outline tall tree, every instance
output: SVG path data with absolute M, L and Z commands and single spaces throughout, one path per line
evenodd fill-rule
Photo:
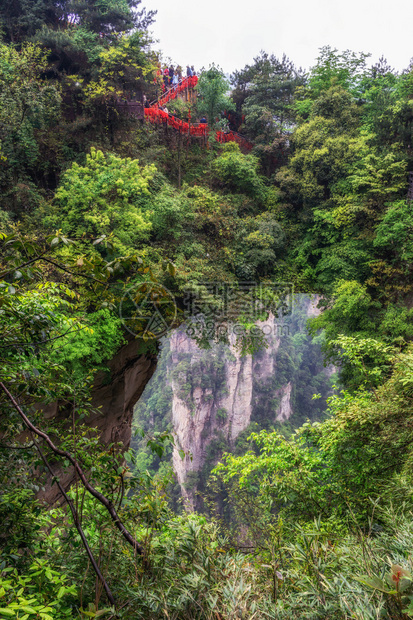
M 128 32 L 135 28 L 144 29 L 152 22 L 156 12 L 138 8 L 142 0 L 10 0 L 0 0 L 0 21 L 6 42 L 20 42 L 36 34 L 43 28 L 58 30 L 65 30 L 76 25 L 84 28 L 91 32 L 106 35 L 116 32 Z
M 305 83 L 305 75 L 301 69 L 296 69 L 292 62 L 284 55 L 281 60 L 274 56 L 262 51 L 259 56 L 254 59 L 254 65 L 248 65 L 242 70 L 233 74 L 232 81 L 235 87 L 232 96 L 237 108 L 238 113 L 243 116 L 244 122 L 241 130 L 255 142 L 256 149 L 262 160 L 267 173 L 271 173 L 275 166 L 279 166 L 286 162 L 288 147 L 288 135 L 295 121 L 295 112 L 293 104 L 295 90 Z
M 214 126 L 223 112 L 232 107 L 232 103 L 226 93 L 229 89 L 229 85 L 222 70 L 213 64 L 209 69 L 202 72 L 198 82 L 197 88 L 201 98 L 197 106 L 200 114 L 206 115 L 210 126 Z
M 2 28 L 4 38 L 6 42 L 20 42 L 25 39 L 34 35 L 40 29 L 44 26 L 58 28 L 64 18 L 65 12 L 65 2 L 62 3 L 57 0 L 0 0 L 0 21 Z

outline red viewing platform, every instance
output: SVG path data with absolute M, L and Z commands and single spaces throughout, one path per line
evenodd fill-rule
M 174 99 L 181 93 L 187 89 L 194 89 L 198 81 L 198 76 L 184 77 L 178 84 L 173 86 L 156 101 L 144 110 L 146 120 L 154 124 L 167 125 L 180 133 L 196 137 L 208 137 L 210 130 L 207 123 L 202 123 L 194 124 L 183 121 L 169 114 L 162 109 L 168 102 Z M 253 145 L 242 136 L 235 132 L 215 131 L 215 139 L 220 143 L 224 143 L 233 141 L 238 143 L 240 147 L 246 150 L 251 150 Z

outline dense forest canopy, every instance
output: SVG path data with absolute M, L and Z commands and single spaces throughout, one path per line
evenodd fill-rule
M 128 105 L 155 101 L 162 94 L 164 62 L 154 50 L 147 30 L 156 16 L 142 8 L 139 0 L 0 0 L 0 618 L 55 620 L 67 618 L 185 619 L 405 619 L 413 616 L 412 513 L 412 420 L 413 66 L 397 73 L 383 60 L 371 66 L 366 55 L 324 47 L 309 73 L 264 51 L 228 80 L 217 64 L 201 71 L 195 91 L 172 99 L 167 113 L 189 125 L 207 117 L 208 139 L 176 130 L 171 123 L 152 124 L 129 112 Z M 275 283 L 289 282 L 298 292 L 319 295 L 321 314 L 309 321 L 309 329 L 340 372 L 340 382 L 323 415 L 321 406 L 308 407 L 319 416 L 295 426 L 270 424 L 271 400 L 259 400 L 256 426 L 234 446 L 219 445 L 203 481 L 203 514 L 185 512 L 176 494 L 169 459 L 174 436 L 162 417 L 169 407 L 167 388 L 153 396 L 157 417 L 148 417 L 138 453 L 115 439 L 105 443 L 90 420 L 100 417 L 90 400 L 97 375 L 105 386 L 116 380 L 107 366 L 131 339 L 118 310 L 131 288 L 156 304 L 163 303 L 173 328 L 182 323 L 185 290 L 200 291 L 210 281 L 233 285 L 256 281 L 267 293 Z M 303 394 L 318 388 L 313 400 L 326 396 L 327 386 L 300 359 L 302 347 L 313 347 L 300 333 L 281 348 L 283 364 L 299 372 Z M 145 327 L 145 311 L 134 319 L 137 352 L 143 356 L 156 356 L 158 341 Z M 166 288 L 176 300 L 177 312 L 158 291 Z M 229 139 L 225 145 L 215 139 L 217 129 Z M 47 503 L 52 487 L 60 501 Z M 248 337 L 239 347 L 250 353 Z M 139 297 L 126 308 L 133 313 Z M 237 145 L 235 132 L 246 139 Z M 254 325 L 238 317 L 249 330 Z

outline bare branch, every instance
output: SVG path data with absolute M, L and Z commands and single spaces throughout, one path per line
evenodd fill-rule
M 73 502 L 68 496 L 57 477 L 53 472 L 51 467 L 43 453 L 38 443 L 35 442 L 35 446 L 41 457 L 45 465 L 56 482 L 63 497 L 70 508 L 73 518 L 74 524 L 78 532 L 94 570 L 97 576 L 104 588 L 108 599 L 111 605 L 115 606 L 115 600 L 107 582 L 101 572 L 88 543 L 80 522 L 78 514 Z
M 25 426 L 36 435 L 45 441 L 48 446 L 54 453 L 67 459 L 73 466 L 86 490 L 105 507 L 115 525 L 125 539 L 134 549 L 139 555 L 143 555 L 143 548 L 126 528 L 120 519 L 112 502 L 92 486 L 87 479 L 83 470 L 80 466 L 76 458 L 71 455 L 70 453 L 55 446 L 49 436 L 32 424 L 32 423 L 23 411 L 5 385 L 0 381 L 0 387 L 6 395 L 16 410 L 23 421 Z

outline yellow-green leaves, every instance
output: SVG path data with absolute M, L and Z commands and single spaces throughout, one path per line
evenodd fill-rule
M 86 163 L 83 167 L 75 163 L 64 175 L 61 184 L 56 193 L 56 201 L 57 210 L 54 221 L 59 223 L 66 233 L 75 237 L 90 236 L 98 238 L 113 233 L 113 239 L 120 251 L 124 252 L 138 246 L 146 239 L 151 228 L 150 213 L 150 183 L 154 176 L 156 169 L 154 165 L 140 166 L 138 161 L 130 158 L 125 159 L 112 154 L 105 155 L 101 150 L 93 148 L 86 158 Z

